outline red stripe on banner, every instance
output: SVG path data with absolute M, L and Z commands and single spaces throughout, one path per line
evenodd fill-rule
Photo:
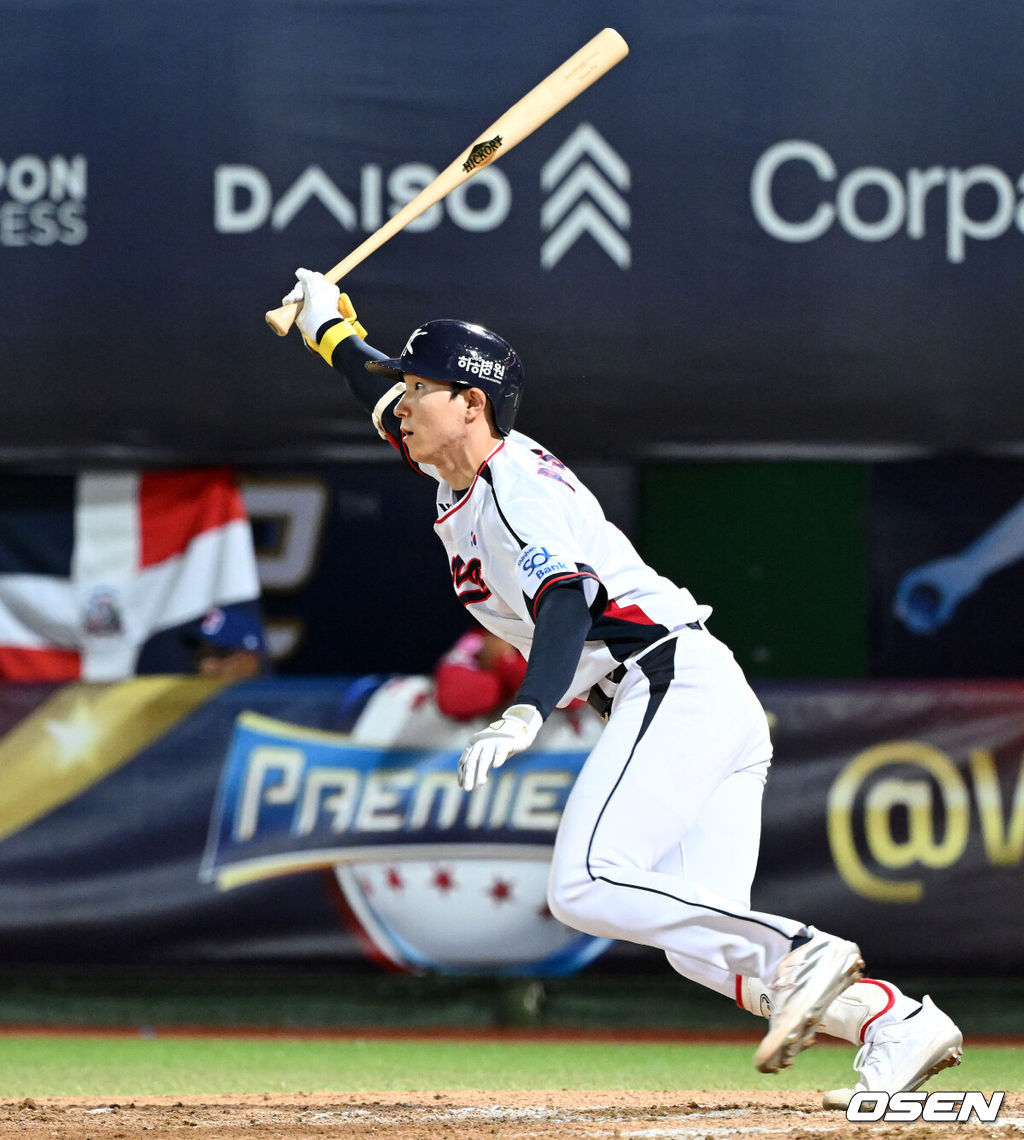
M 140 520 L 140 567 L 150 566 L 184 553 L 191 541 L 199 534 L 247 517 L 243 502 L 231 468 L 207 468 L 194 470 L 144 473 L 140 481 L 139 498 Z
M 629 605 L 621 608 L 616 602 L 611 601 L 603 613 L 605 617 L 627 621 L 635 624 L 652 625 L 656 624 L 649 616 L 636 605 Z
M 0 646 L 0 679 L 5 681 L 26 682 L 60 682 L 78 680 L 81 675 L 81 659 L 78 651 L 52 648 L 35 648 Z

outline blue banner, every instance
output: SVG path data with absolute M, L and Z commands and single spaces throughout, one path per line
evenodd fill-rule
M 496 328 L 521 351 L 528 376 L 520 425 L 568 461 L 712 454 L 893 454 L 1019 447 L 1024 431 L 1018 376 L 1023 337 L 1017 302 L 1022 233 L 1018 57 L 1024 11 L 1014 0 L 964 7 L 960 3 L 823 5 L 819 0 L 580 2 L 528 0 L 513 6 L 314 0 L 282 12 L 267 0 L 98 0 L 52 5 L 0 0 L 0 98 L 12 112 L 0 124 L 0 268 L 8 310 L 1 335 L 7 382 L 0 461 L 42 463 L 281 463 L 354 459 L 378 441 L 342 384 L 306 354 L 297 335 L 277 341 L 262 320 L 292 286 L 295 266 L 329 269 L 381 226 L 509 107 L 606 25 L 618 28 L 630 46 L 630 56 L 517 147 L 437 204 L 355 269 L 345 283 L 374 344 L 393 353 L 425 318 L 454 315 Z
M 609 943 L 567 929 L 552 918 L 545 901 L 548 862 L 564 803 L 596 733 L 576 733 L 576 750 L 564 751 L 556 746 L 562 714 L 555 715 L 556 747 L 550 751 L 551 724 L 536 748 L 467 797 L 458 786 L 457 763 L 466 729 L 424 713 L 402 686 L 384 686 L 370 701 L 386 708 L 386 716 L 407 722 L 405 735 L 434 735 L 436 747 L 402 748 L 359 745 L 365 715 L 355 724 L 354 736 L 316 731 L 249 712 L 238 717 L 223 771 L 199 878 L 227 891 L 265 879 L 320 869 L 332 873 L 361 928 L 382 958 L 404 968 L 551 975 L 569 973 L 597 956 Z
M 514 851 L 547 860 L 568 792 L 586 757 L 586 751 L 551 753 L 535 749 L 467 797 L 458 786 L 457 763 L 461 748 L 399 749 L 359 746 L 344 736 L 320 733 L 246 712 L 237 721 L 226 763 L 202 876 L 221 885 L 362 858 L 392 858 L 439 843 L 458 844 L 469 853 L 491 858 Z
M 180 677 L 139 678 L 121 684 L 0 687 L 0 773 L 6 790 L 0 808 L 0 950 L 6 963 L 129 963 L 373 958 L 409 971 L 527 975 L 569 974 L 611 949 L 556 922 L 545 904 L 548 862 L 565 795 L 603 725 L 588 709 L 551 716 L 533 750 L 511 761 L 469 797 L 457 790 L 456 767 L 462 744 L 481 722 L 455 723 L 439 713 L 428 676 L 249 681 L 230 685 Z M 1024 964 L 1017 925 L 1008 919 L 1007 901 L 1020 897 L 1024 845 L 1024 685 L 1008 682 L 759 685 L 772 725 L 775 756 L 765 795 L 762 851 L 754 891 L 754 905 L 858 940 L 873 973 L 928 970 L 1015 971 Z M 649 949 L 616 942 L 615 955 L 653 956 Z

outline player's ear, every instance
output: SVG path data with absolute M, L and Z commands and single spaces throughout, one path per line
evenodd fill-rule
M 472 421 L 482 416 L 486 417 L 486 411 L 488 403 L 485 393 L 481 389 L 473 387 L 464 390 L 464 395 L 467 411 L 467 421 Z

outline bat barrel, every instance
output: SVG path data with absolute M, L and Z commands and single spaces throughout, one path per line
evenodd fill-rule
M 341 262 L 323 275 L 335 284 L 368 255 L 495 158 L 505 153 L 535 130 L 628 54 L 628 46 L 622 36 L 612 28 L 605 28 L 510 108 L 461 155 Z M 267 311 L 267 324 L 280 336 L 287 335 L 301 306 L 293 304 Z

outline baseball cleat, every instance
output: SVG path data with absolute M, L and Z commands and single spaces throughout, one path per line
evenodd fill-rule
M 770 1073 L 789 1066 L 797 1054 L 813 1044 L 817 1027 L 825 1010 L 832 1001 L 859 977 L 864 965 L 858 945 L 809 928 L 811 939 L 783 957 L 776 977 L 769 988 L 773 1007 L 768 1030 L 755 1052 L 754 1063 L 759 1071 Z
M 915 1091 L 932 1076 L 946 1068 L 960 1064 L 962 1053 L 962 1034 L 953 1021 L 925 995 L 920 1011 L 909 1018 L 886 1025 L 875 1032 L 870 1042 L 865 1043 L 856 1056 L 854 1067 L 860 1078 L 854 1088 L 835 1089 L 824 1094 L 823 1108 L 846 1110 L 855 1092 L 868 1091 L 893 1093 L 901 1091 Z

